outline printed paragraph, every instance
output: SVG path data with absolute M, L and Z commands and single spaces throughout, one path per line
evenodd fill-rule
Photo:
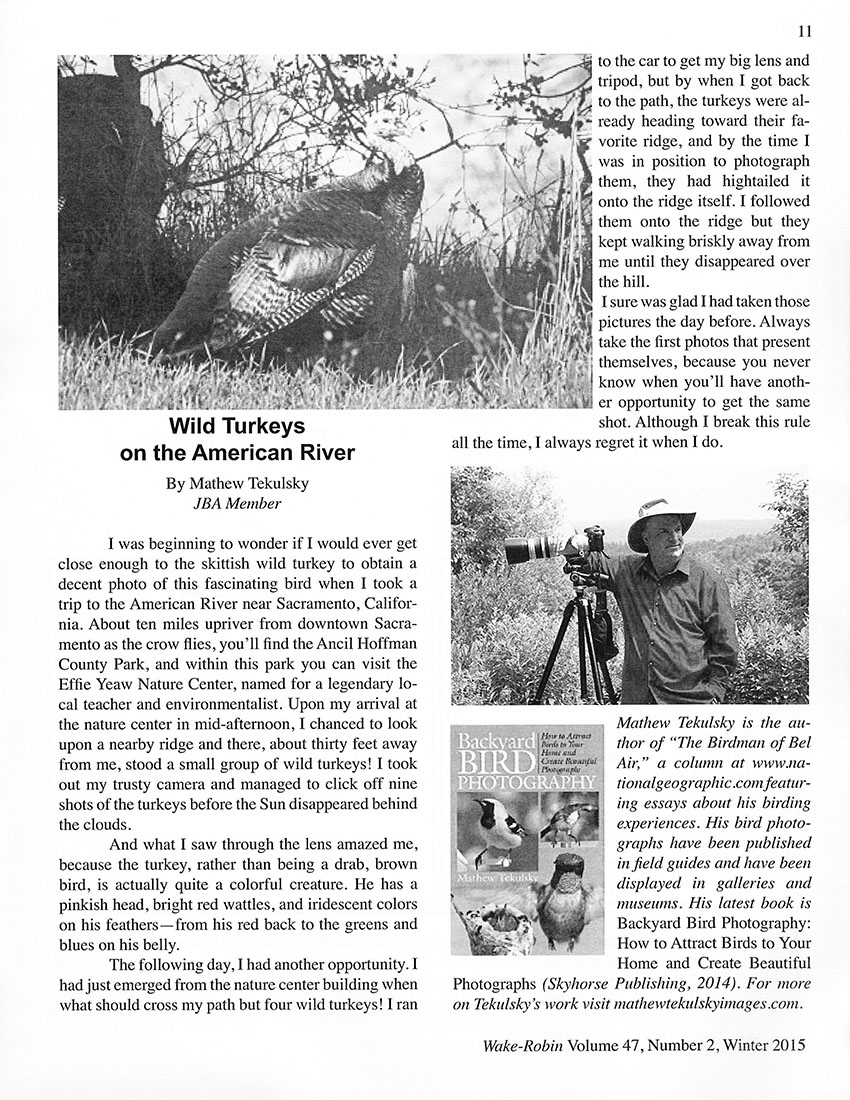
M 92 971 L 67 970 L 62 978 L 63 1007 L 70 1011 L 254 1011 L 294 1009 L 279 983 L 251 985 L 265 975 L 232 976 L 232 970 L 273 970 L 277 962 L 252 962 L 260 936 L 279 944 L 337 933 L 346 940 L 417 932 L 418 838 L 396 824 L 417 809 L 419 760 L 418 583 L 415 539 L 298 536 L 255 539 L 113 537 L 88 556 L 69 554 L 57 562 L 57 752 L 59 948 L 68 959 L 84 959 Z M 335 1009 L 365 1012 L 417 1006 L 364 984 L 360 997 Z M 312 1009 L 320 1010 L 331 987 L 314 984 Z M 269 997 L 243 996 L 262 987 Z M 391 987 L 406 994 L 416 983 Z M 186 969 L 201 977 L 168 974 Z M 362 991 L 385 994 L 363 1000 Z
M 600 429 L 612 434 L 611 448 L 722 448 L 725 434 L 739 430 L 797 430 L 810 428 L 811 304 L 810 81 L 809 55 L 767 56 L 730 53 L 718 56 L 600 57 L 596 186 L 597 306 L 598 316 L 597 399 Z

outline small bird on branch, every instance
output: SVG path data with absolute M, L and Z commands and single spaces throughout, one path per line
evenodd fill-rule
M 540 833 L 541 839 L 548 839 L 553 846 L 565 846 L 570 838 L 577 844 L 580 844 L 580 838 L 589 815 L 595 813 L 596 807 L 590 804 L 579 804 L 573 803 L 561 807 L 553 815 L 545 829 Z
M 512 851 L 520 847 L 524 837 L 528 835 L 527 830 L 512 817 L 500 801 L 493 799 L 474 799 L 482 808 L 478 829 L 485 846 L 475 860 L 475 868 L 479 869 L 482 858 L 491 849 L 503 854 L 498 857 L 503 866 L 509 866 Z

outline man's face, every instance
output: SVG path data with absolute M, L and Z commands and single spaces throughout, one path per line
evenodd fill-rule
M 678 562 L 683 552 L 684 543 L 680 516 L 671 514 L 650 517 L 644 526 L 643 539 L 649 551 L 653 566 L 659 571 L 664 572 L 672 570 Z

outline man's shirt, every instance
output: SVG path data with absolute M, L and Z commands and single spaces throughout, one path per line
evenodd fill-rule
M 658 578 L 648 555 L 613 558 L 604 563 L 624 621 L 625 644 L 621 704 L 704 704 L 723 701 L 729 679 L 737 664 L 738 643 L 727 586 L 715 572 L 684 554 L 673 572 Z

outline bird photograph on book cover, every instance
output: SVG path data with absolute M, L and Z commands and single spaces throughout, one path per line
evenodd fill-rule
M 592 955 L 604 952 L 603 901 L 603 726 L 457 726 L 452 729 L 451 771 L 452 809 L 452 953 L 459 955 Z
M 58 58 L 58 189 L 60 409 L 588 407 L 591 399 L 592 264 L 591 59 L 588 54 L 434 55 L 319 54 L 252 56 L 179 53 L 154 55 L 63 55 Z

